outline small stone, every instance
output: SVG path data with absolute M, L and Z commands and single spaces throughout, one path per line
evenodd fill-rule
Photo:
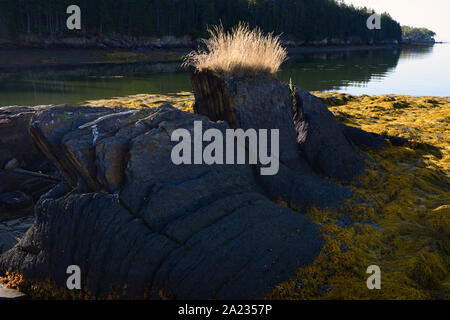
M 5 223 L 6 225 L 11 227 L 12 226 L 18 225 L 20 223 L 20 219 L 13 219 L 15 220 L 6 221 Z
M 5 164 L 4 169 L 7 170 L 11 170 L 15 169 L 19 167 L 19 163 L 17 159 L 15 158 L 12 159 Z
M 27 296 L 23 293 L 17 290 L 13 289 L 6 288 L 2 285 L 0 283 L 0 301 L 3 300 L 21 300 L 26 299 Z
M 33 225 L 29 223 L 24 223 L 19 225 L 14 229 L 16 229 L 20 231 L 27 230 Z

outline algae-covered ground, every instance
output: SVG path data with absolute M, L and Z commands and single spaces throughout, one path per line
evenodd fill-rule
M 437 97 L 417 97 L 388 95 L 380 96 L 352 96 L 348 94 L 316 92 L 315 94 L 324 101 L 340 122 L 372 132 L 407 138 L 412 142 L 405 146 L 392 146 L 380 151 L 367 151 L 373 161 L 369 161 L 367 170 L 351 184 L 355 194 L 346 206 L 337 211 L 312 209 L 305 213 L 321 225 L 326 244 L 313 264 L 298 271 L 291 280 L 279 285 L 267 298 L 278 299 L 450 299 L 450 99 Z M 164 96 L 160 95 L 140 95 L 87 102 L 87 105 L 117 107 L 151 107 L 168 103 L 191 113 L 194 100 L 192 94 L 186 92 Z M 366 283 L 367 277 L 366 270 L 369 265 L 378 265 L 381 269 L 381 290 L 368 290 Z

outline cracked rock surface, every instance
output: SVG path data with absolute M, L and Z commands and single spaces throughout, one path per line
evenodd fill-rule
M 196 101 L 194 115 L 166 105 L 151 109 L 116 109 L 93 107 L 51 106 L 37 108 L 29 118 L 29 135 L 39 151 L 57 168 L 62 181 L 41 197 L 34 208 L 35 222 L 22 239 L 10 250 L 0 256 L 0 272 L 11 271 L 20 272 L 29 280 L 50 280 L 62 289 L 66 285 L 68 265 L 78 265 L 82 273 L 83 291 L 91 298 L 159 299 L 262 299 L 278 284 L 287 280 L 300 268 L 312 263 L 324 245 L 318 225 L 300 212 L 312 206 L 338 208 L 352 195 L 347 184 L 364 169 L 365 156 L 358 147 L 362 145 L 377 146 L 383 143 L 381 139 L 367 133 L 338 125 L 334 117 L 321 101 L 307 92 L 269 77 L 221 78 L 211 73 L 191 74 Z M 173 131 L 182 127 L 193 135 L 195 121 L 201 121 L 203 130 L 214 129 L 224 132 L 228 129 L 280 129 L 279 172 L 273 176 L 260 176 L 260 165 L 174 165 L 170 154 L 176 143 L 170 140 Z M 343 183 L 338 186 L 328 178 Z M 279 206 L 280 200 L 288 206 Z
M 105 298 L 111 295 L 126 298 L 160 298 L 162 291 L 166 297 L 182 299 L 238 299 L 261 298 L 279 283 L 286 280 L 299 268 L 311 263 L 319 252 L 323 244 L 319 229 L 310 219 L 299 213 L 278 205 L 267 198 L 255 173 L 255 168 L 249 165 L 173 165 L 170 156 L 175 143 L 170 140 L 171 133 L 179 127 L 193 131 L 193 121 L 202 120 L 204 129 L 213 128 L 223 131 L 230 127 L 224 122 L 212 122 L 205 117 L 186 113 L 169 106 L 123 113 L 118 110 L 112 113 L 99 108 L 56 106 L 36 113 L 31 120 L 30 131 L 38 146 L 57 167 L 65 181 L 41 198 L 35 208 L 36 222 L 18 244 L 0 257 L 0 271 L 12 270 L 22 272 L 27 279 L 51 279 L 59 286 L 64 287 L 67 277 L 66 270 L 69 265 L 79 265 L 82 271 L 84 288 L 94 298 Z

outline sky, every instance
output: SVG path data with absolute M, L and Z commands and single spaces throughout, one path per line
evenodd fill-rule
M 424 27 L 433 31 L 437 34 L 435 37 L 437 41 L 450 41 L 450 0 L 344 0 L 345 3 L 352 4 L 357 7 L 365 7 L 374 9 L 378 13 L 387 12 L 397 21 L 402 25 L 407 25 L 417 27 Z

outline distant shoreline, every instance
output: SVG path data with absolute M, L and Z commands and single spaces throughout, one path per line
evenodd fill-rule
M 119 35 L 85 36 L 83 37 L 47 37 L 34 34 L 20 36 L 15 40 L 0 38 L 0 50 L 5 49 L 57 49 L 116 50 L 159 50 L 194 49 L 203 43 L 201 38 L 192 39 L 190 36 L 180 37 L 169 36 L 155 37 L 138 37 Z M 328 38 L 321 40 L 313 40 L 285 39 L 281 40 L 283 45 L 288 48 L 294 48 L 300 50 L 311 50 L 311 48 L 326 50 L 330 48 L 379 47 L 402 45 L 433 45 L 435 40 L 406 40 L 400 41 L 396 40 L 364 41 L 357 37 L 347 40 L 336 38 Z
M 0 41 L 0 71 L 7 71 L 26 68 L 53 68 L 51 67 L 65 68 L 87 66 L 96 66 L 112 64 L 155 63 L 173 63 L 180 62 L 185 54 L 192 50 L 192 47 L 157 48 L 68 48 L 60 47 L 38 48 L 29 47 L 15 48 L 11 47 L 7 48 L 2 47 Z M 434 44 L 415 43 L 397 44 L 375 44 L 371 45 L 367 44 L 331 45 L 307 45 L 292 47 L 288 47 L 289 55 L 301 54 L 375 50 L 387 50 L 421 46 L 433 46 Z

